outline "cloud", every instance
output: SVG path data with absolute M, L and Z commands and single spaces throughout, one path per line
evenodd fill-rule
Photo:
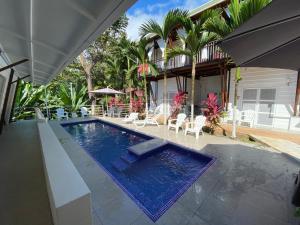
M 132 40 L 138 40 L 139 36 L 139 28 L 141 25 L 142 24 L 151 19 L 153 19 L 160 23 L 162 22 L 163 17 L 165 14 L 165 13 L 161 11 L 154 13 L 142 12 L 144 11 L 139 10 L 135 10 L 133 14 L 127 14 L 127 16 L 129 20 L 128 25 L 126 31 L 129 39 L 130 38 Z
M 168 11 L 173 8 L 180 8 L 190 10 L 194 9 L 207 2 L 209 1 L 207 0 L 170 0 L 164 3 L 158 2 L 159 3 L 148 4 L 144 5 L 139 8 L 135 8 L 134 10 L 130 10 L 130 12 L 127 12 L 127 16 L 129 20 L 128 25 L 126 30 L 127 32 L 128 37 L 132 40 L 138 40 L 139 36 L 139 28 L 142 24 L 150 19 L 153 19 L 160 23 L 162 23 L 163 18 Z M 139 0 L 142 1 L 144 0 Z

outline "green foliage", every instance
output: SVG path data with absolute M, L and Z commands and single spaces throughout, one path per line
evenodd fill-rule
M 59 103 L 63 106 L 69 106 L 71 112 L 77 112 L 82 106 L 86 105 L 87 101 L 87 87 L 83 85 L 77 84 L 73 86 L 71 83 L 70 87 L 66 86 L 63 83 L 62 85 L 61 83 L 60 88 L 59 98 L 61 102 Z
M 141 25 L 140 30 L 140 35 L 143 37 L 152 35 L 156 35 L 160 37 L 166 42 L 168 39 L 171 33 L 174 32 L 175 27 L 179 25 L 182 17 L 186 17 L 188 16 L 188 12 L 187 10 L 177 9 L 173 9 L 168 12 L 164 18 L 161 26 L 156 20 L 151 19 L 146 22 L 146 23 Z
M 217 9 L 213 10 L 214 17 L 213 15 L 208 21 L 205 25 L 207 30 L 214 33 L 220 37 L 218 38 L 223 38 L 234 30 L 241 25 L 250 18 L 257 13 L 268 4 L 270 3 L 270 0 L 242 0 L 244 1 L 236 0 L 232 0 L 228 7 L 229 17 L 225 16 L 221 9 Z
M 45 86 L 41 86 L 37 88 L 35 88 L 29 83 L 21 82 L 17 91 L 15 102 L 15 110 L 14 119 L 24 119 L 29 118 L 33 116 L 34 108 L 35 107 L 43 103 L 42 96 L 45 89 Z

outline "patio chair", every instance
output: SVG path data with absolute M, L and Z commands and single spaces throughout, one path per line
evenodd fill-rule
M 202 127 L 205 126 L 206 118 L 205 116 L 201 115 L 196 117 L 194 122 L 193 123 L 191 122 L 185 124 L 186 128 L 185 129 L 185 135 L 187 135 L 189 133 L 195 133 L 196 137 L 197 140 L 199 137 L 200 132 L 203 136 L 204 134 L 202 130 Z
M 81 117 L 84 117 L 82 118 L 87 117 L 91 114 L 90 113 L 86 107 L 81 107 L 80 111 L 81 113 Z
M 127 114 L 123 120 L 123 122 L 128 123 L 132 123 L 136 120 L 138 119 L 138 114 L 140 113 L 130 113 L 128 116 Z
M 147 125 L 154 125 L 159 126 L 159 124 L 157 120 L 160 114 L 156 114 L 158 115 L 150 116 L 149 115 L 143 120 L 135 120 L 133 123 L 137 126 L 141 126 L 143 127 Z
M 115 110 L 113 116 L 116 117 L 120 118 L 122 114 L 123 110 L 121 107 L 119 107 L 115 108 Z
M 239 125 L 248 124 L 249 124 L 249 127 L 252 128 L 254 124 L 254 120 L 255 112 L 252 110 L 243 110 L 245 111 L 241 111 L 240 116 Z
M 182 113 L 181 113 L 177 115 L 177 119 L 172 119 L 168 120 L 168 131 L 170 128 L 174 128 L 176 132 L 177 133 L 178 133 L 180 126 L 182 129 L 182 125 L 183 125 L 186 118 L 186 114 Z
M 111 107 L 107 110 L 106 114 L 107 116 L 114 117 L 115 109 L 115 107 Z
M 63 119 L 65 118 L 68 119 L 68 113 L 64 111 L 64 108 L 58 108 L 57 110 L 56 108 L 56 113 L 57 119 L 60 119 L 58 120 Z

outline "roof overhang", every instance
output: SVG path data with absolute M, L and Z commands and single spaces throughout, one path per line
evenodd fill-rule
M 49 82 L 80 54 L 83 50 L 128 9 L 136 0 L 50 0 L 21 0 L 3 0 L 0 6 L 0 46 L 2 58 L 6 58 L 9 64 L 24 59 L 29 59 L 29 62 L 23 64 L 15 67 L 17 74 L 21 76 L 30 74 L 33 82 L 37 84 L 45 84 Z

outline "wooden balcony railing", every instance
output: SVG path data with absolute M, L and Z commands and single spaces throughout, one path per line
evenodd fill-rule
M 212 62 L 213 61 L 223 59 L 228 57 L 228 55 L 221 50 L 219 46 L 216 45 L 216 42 L 212 42 L 208 44 L 197 54 L 196 61 L 197 64 L 202 63 Z M 181 67 L 191 65 L 192 61 L 190 57 L 182 55 L 179 55 L 169 60 L 168 64 L 167 69 L 172 69 Z M 154 60 L 154 61 L 158 68 L 163 70 L 164 69 L 164 65 L 163 60 L 161 57 L 160 59 Z

